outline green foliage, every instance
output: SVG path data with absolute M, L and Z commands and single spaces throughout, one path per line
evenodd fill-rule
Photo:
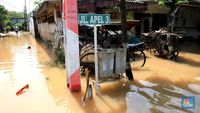
M 23 22 L 22 22 L 15 24 L 11 22 L 11 19 L 16 18 L 24 18 L 24 13 L 23 12 L 9 11 L 8 10 L 7 18 L 6 22 L 5 20 L 7 26 L 10 26 L 13 30 L 14 26 L 16 26 L 20 29 L 23 29 Z
M 17 23 L 14 25 L 18 27 L 18 28 L 22 28 L 22 23 Z
M 23 25 L 24 27 L 23 23 L 18 23 L 14 25 L 12 24 L 11 19 L 14 18 L 24 18 L 24 13 L 22 12 L 11 11 L 7 11 L 4 6 L 0 5 L 0 26 L 1 26 L 7 29 L 8 30 L 12 29 L 14 26 L 18 26 L 18 28 L 23 29 Z
M 24 18 L 24 13 L 23 12 L 9 11 L 8 12 L 8 16 L 7 14 L 8 19 L 15 18 Z
M 57 64 L 61 64 L 65 62 L 65 58 L 64 49 L 60 47 L 59 47 L 55 49 L 55 53 L 56 57 L 54 59 L 54 63 Z
M 180 4 L 189 3 L 189 0 L 177 0 L 177 3 Z
M 8 26 L 12 26 L 12 24 L 9 19 L 8 21 L 7 19 L 6 24 Z
M 25 23 L 16 23 L 15 25 L 11 25 L 13 26 L 11 27 L 16 26 L 21 30 L 23 30 L 25 27 Z
M 4 26 L 1 24 L 4 24 L 7 18 L 7 14 L 8 12 L 5 8 L 4 6 L 0 5 L 0 26 Z
M 154 0 L 160 5 L 169 7 L 174 6 L 177 4 L 180 4 L 189 3 L 189 0 Z
M 35 10 L 38 10 L 41 5 L 43 2 L 43 0 L 36 0 L 35 2 L 34 0 Z
M 6 30 L 9 30 L 7 31 L 11 30 L 11 26 L 7 25 L 6 28 Z

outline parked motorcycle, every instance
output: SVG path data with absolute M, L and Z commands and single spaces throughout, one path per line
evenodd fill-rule
M 142 35 L 145 36 L 146 39 L 145 40 L 147 50 L 149 50 L 151 54 L 157 55 L 159 56 L 163 56 L 168 58 L 173 59 L 176 61 L 177 61 L 177 59 L 179 52 L 178 39 L 181 38 L 183 38 L 179 35 L 174 33 L 170 33 L 166 31 L 158 31 L 156 32 L 146 33 Z

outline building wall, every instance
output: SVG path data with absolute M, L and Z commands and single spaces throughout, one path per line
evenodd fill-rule
M 183 31 L 185 33 L 185 37 L 192 37 L 196 39 L 197 38 L 200 36 L 200 31 L 198 30 L 200 25 L 200 8 L 198 7 L 192 7 L 184 6 L 184 7 L 182 6 L 177 13 L 175 20 L 174 27 L 175 31 Z
M 29 30 L 34 37 L 35 35 L 35 30 L 33 17 L 30 17 L 29 20 Z
M 43 23 L 38 24 L 38 30 L 42 38 L 47 41 L 50 42 L 52 41 L 52 37 L 55 29 L 56 27 L 57 26 L 53 23 L 50 24 L 47 22 Z
M 177 17 L 175 23 L 175 27 L 190 27 L 195 28 L 197 27 L 197 23 L 200 23 L 200 8 L 185 7 L 181 7 L 177 14 Z
M 24 23 L 24 18 L 12 18 L 11 21 L 12 24 L 20 23 Z

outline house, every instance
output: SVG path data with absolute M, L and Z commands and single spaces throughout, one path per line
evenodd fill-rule
M 189 39 L 196 39 L 200 38 L 200 1 L 196 0 L 191 1 L 189 4 L 181 4 L 179 10 L 176 12 L 175 17 L 174 27 L 174 31 L 179 32 L 183 32 L 185 37 Z
M 58 34 L 62 35 L 62 21 L 61 14 L 62 16 L 61 7 L 61 0 L 47 0 L 43 2 L 38 10 L 35 14 L 36 20 L 37 25 L 39 34 L 42 39 L 50 43 L 51 44 L 53 43 L 56 37 L 54 37 Z
M 167 26 L 167 17 L 168 19 L 167 15 L 169 11 L 169 9 L 163 6 L 159 6 L 155 1 L 156 0 L 149 0 L 147 1 L 146 2 L 147 6 L 147 10 L 144 12 L 134 12 L 135 19 L 140 20 L 141 22 L 140 26 L 136 28 L 136 32 L 141 33 L 145 32 L 149 32 L 153 31 L 158 30 L 161 28 L 166 28 Z
M 61 8 L 62 1 L 60 0 L 45 0 L 42 4 L 38 10 L 35 14 L 37 25 L 38 30 L 40 35 L 42 38 L 43 39 L 48 42 L 51 43 L 55 40 L 55 34 L 59 32 L 62 32 L 62 12 L 62 6 Z M 111 16 L 111 20 L 114 22 L 120 22 L 120 15 L 119 6 L 118 8 L 120 2 L 119 1 L 107 0 L 78 0 L 78 9 L 79 13 L 109 13 Z M 129 24 L 133 25 L 137 23 L 139 21 L 134 21 L 134 16 L 133 16 L 134 12 L 143 12 L 147 9 L 145 8 L 147 8 L 145 3 L 137 3 L 127 2 L 128 15 L 127 18 L 131 23 Z M 57 30 L 58 28 L 59 30 L 59 31 Z
M 174 15 L 173 32 L 176 32 L 183 33 L 185 38 L 187 37 L 190 39 L 196 39 L 200 38 L 200 1 L 196 0 L 192 0 L 187 4 L 181 4 L 177 5 L 177 10 L 176 10 Z M 168 17 L 169 9 L 165 7 L 161 6 L 160 6 L 153 0 L 149 0 L 145 3 L 147 3 L 147 10 L 143 13 L 134 13 L 135 19 L 140 20 L 141 20 L 141 29 L 135 29 L 139 32 L 148 32 L 157 30 L 162 29 L 166 29 L 168 21 Z
M 10 20 L 12 25 L 14 25 L 18 23 L 24 23 L 25 19 L 26 18 L 11 18 Z
M 166 28 L 167 27 L 168 19 L 168 15 L 169 9 L 163 6 L 159 6 L 155 1 L 156 0 L 144 0 L 144 2 L 138 2 L 138 0 L 133 0 L 129 1 L 127 0 L 126 2 L 127 16 L 127 20 L 129 21 L 128 25 L 129 29 L 134 26 L 135 28 L 136 33 L 140 34 L 140 33 L 153 31 L 158 30 L 162 28 Z M 44 2 L 36 13 L 36 18 L 38 26 L 38 30 L 42 38 L 50 42 L 51 42 L 53 38 L 52 37 L 55 32 L 56 28 L 61 29 L 62 29 L 61 8 L 62 1 L 60 0 L 49 0 Z M 174 31 L 185 31 L 185 36 L 189 36 L 197 38 L 199 37 L 199 27 L 200 21 L 199 23 L 200 18 L 199 11 L 200 6 L 198 0 L 193 0 L 188 4 L 182 4 L 175 14 L 174 29 Z M 120 1 L 118 0 L 78 0 L 78 9 L 79 13 L 106 13 L 111 15 L 111 22 L 120 22 L 120 10 L 119 5 Z
M 111 23 L 119 23 L 121 22 L 120 15 L 121 17 L 120 10 L 120 0 L 86 0 L 79 0 L 79 1 L 78 5 L 79 13 L 103 13 L 110 14 L 111 19 Z M 127 19 L 127 29 L 129 30 L 133 28 L 134 27 L 139 28 L 135 30 L 138 32 L 141 32 L 137 30 L 139 29 L 140 31 L 141 25 L 140 27 L 141 22 L 141 18 L 137 18 L 137 14 L 136 16 L 135 13 L 139 14 L 143 14 L 147 9 L 147 5 L 146 2 L 139 2 L 132 0 L 133 1 L 128 0 L 126 1 Z

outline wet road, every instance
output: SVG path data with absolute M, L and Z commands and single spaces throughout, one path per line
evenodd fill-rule
M 94 98 L 83 103 L 81 99 L 85 89 L 85 78 L 81 77 L 82 91 L 79 93 L 70 93 L 66 85 L 66 79 L 65 70 L 61 68 L 51 67 L 49 65 L 50 57 L 48 48 L 44 43 L 37 41 L 32 37 L 26 33 L 20 36 L 13 36 L 0 38 L 0 113 L 126 113 L 146 113 L 150 112 L 155 113 L 200 113 L 200 54 L 199 47 L 194 46 L 190 49 L 191 45 L 185 44 L 184 48 L 188 48 L 180 53 L 179 61 L 175 62 L 164 59 L 153 57 L 147 53 L 148 58 L 147 63 L 144 68 L 133 69 L 135 81 L 129 81 L 124 78 L 114 82 L 101 83 L 101 91 L 99 95 L 94 95 Z M 181 96 L 195 96 L 195 109 L 185 109 L 181 108 Z M 26 84 L 29 84 L 29 89 L 17 97 L 16 92 Z M 31 45 L 31 50 L 26 48 Z

